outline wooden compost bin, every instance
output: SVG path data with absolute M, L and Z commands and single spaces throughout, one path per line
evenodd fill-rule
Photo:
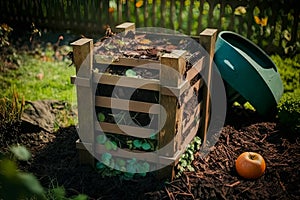
M 166 152 L 164 155 L 159 155 L 159 160 L 154 152 L 152 156 L 144 157 L 142 153 L 137 159 L 143 159 L 150 163 L 173 163 L 158 171 L 160 178 L 174 178 L 174 167 L 178 162 L 180 156 L 185 150 L 187 146 L 197 134 L 201 137 L 203 144 L 206 139 L 206 132 L 208 127 L 209 115 L 209 94 L 212 61 L 217 30 L 215 29 L 205 29 L 198 37 L 194 37 L 206 50 L 209 54 L 204 54 L 188 68 L 185 55 L 187 51 L 177 50 L 164 54 L 157 60 L 123 57 L 107 62 L 103 58 L 94 53 L 95 48 L 92 39 L 82 38 L 72 43 L 73 49 L 74 62 L 76 67 L 76 76 L 71 77 L 71 82 L 76 83 L 77 95 L 79 128 L 81 136 L 84 135 L 81 139 L 76 142 L 76 148 L 78 149 L 81 163 L 95 166 L 95 157 L 88 151 L 93 151 L 97 155 L 107 151 L 103 144 L 97 143 L 95 138 L 102 132 L 112 134 L 118 136 L 126 135 L 125 132 L 140 133 L 144 137 L 156 131 L 150 128 L 133 125 L 112 123 L 103 121 L 99 122 L 96 113 L 99 108 L 110 109 L 113 104 L 114 109 L 124 110 L 128 109 L 125 105 L 129 105 L 129 111 L 137 113 L 145 113 L 155 116 L 159 116 L 161 111 L 159 105 L 164 107 L 167 115 L 166 120 L 163 126 L 156 136 L 157 148 L 160 149 L 171 142 L 171 151 Z M 157 102 L 144 102 L 140 100 L 128 100 L 116 97 L 106 96 L 96 91 L 101 90 L 107 86 L 130 88 L 138 89 L 144 91 L 157 93 L 158 98 Z M 129 77 L 123 76 L 121 81 L 119 81 L 121 76 L 104 72 L 99 72 L 96 68 L 109 62 L 109 67 L 116 69 L 126 67 L 132 69 L 140 68 L 157 71 L 158 75 L 158 79 L 138 77 Z M 116 27 L 126 33 L 129 31 L 135 31 L 134 23 L 125 23 Z M 161 63 L 178 71 L 179 76 L 171 76 L 168 70 L 164 68 L 159 68 Z M 198 99 L 192 110 L 185 110 L 196 92 Z M 119 150 L 110 150 L 109 153 L 114 156 L 119 156 Z M 208 78 L 206 82 L 199 75 L 199 71 Z M 157 123 L 161 123 L 159 117 L 156 117 Z M 199 129 L 196 128 L 196 123 L 200 124 Z

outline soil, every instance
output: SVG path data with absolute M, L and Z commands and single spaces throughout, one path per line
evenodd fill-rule
M 78 154 L 75 147 L 75 142 L 78 138 L 75 126 L 60 128 L 57 132 L 47 126 L 38 128 L 38 124 L 30 123 L 28 120 L 12 133 L 11 142 L 7 141 L 1 145 L 1 151 L 7 151 L 8 145 L 17 142 L 25 145 L 32 153 L 32 160 L 20 163 L 20 169 L 31 172 L 38 177 L 43 186 L 48 187 L 54 184 L 64 186 L 69 197 L 81 193 L 87 194 L 92 199 L 300 199 L 300 176 L 299 171 L 300 161 L 299 152 L 300 154 L 299 135 L 290 135 L 280 128 L 275 120 L 263 119 L 254 112 L 237 107 L 229 109 L 225 123 L 218 141 L 212 149 L 204 149 L 196 153 L 193 165 L 197 171 L 193 172 L 186 172 L 180 177 L 171 182 L 158 180 L 152 175 L 131 180 L 124 180 L 117 176 L 104 178 L 89 166 L 80 165 Z M 260 153 L 264 157 L 267 166 L 265 174 L 256 180 L 247 180 L 240 177 L 235 171 L 234 162 L 238 155 L 245 151 L 252 151 Z M 42 111 L 54 116 L 60 108 L 60 102 L 43 101 L 38 104 L 45 104 L 49 112 Z M 210 150 L 206 156 L 201 155 Z M 47 116 L 43 118 L 53 118 L 53 116 Z

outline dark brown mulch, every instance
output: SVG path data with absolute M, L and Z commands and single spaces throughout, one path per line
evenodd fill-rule
M 299 168 L 300 164 L 299 137 L 290 135 L 283 130 L 279 129 L 275 120 L 262 119 L 253 112 L 235 108 L 228 113 L 226 122 L 216 145 L 211 149 L 204 149 L 197 153 L 193 163 L 197 172 L 187 172 L 181 177 L 171 182 L 160 182 L 150 175 L 145 178 L 129 181 L 122 180 L 118 177 L 103 178 L 88 166 L 80 166 L 78 156 L 75 147 L 75 142 L 78 138 L 75 126 L 63 128 L 54 133 L 44 130 L 28 131 L 25 126 L 17 135 L 22 138 L 23 143 L 33 152 L 33 158 L 27 163 L 22 163 L 21 168 L 35 174 L 46 188 L 54 183 L 65 187 L 69 196 L 84 192 L 92 199 L 300 199 L 300 179 Z M 234 161 L 240 153 L 246 151 L 254 151 L 260 153 L 266 161 L 267 166 L 265 174 L 261 178 L 254 180 L 247 180 L 238 176 L 234 167 Z M 206 150 L 210 152 L 204 157 L 202 156 Z

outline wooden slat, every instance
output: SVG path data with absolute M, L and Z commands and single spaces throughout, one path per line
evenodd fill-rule
M 190 3 L 188 15 L 188 19 L 191 19 L 189 20 L 188 20 L 188 24 L 186 34 L 190 35 L 191 33 L 192 28 L 192 24 L 194 24 L 193 10 L 194 6 L 194 0 L 190 0 Z
M 110 108 L 124 110 L 132 111 L 136 112 L 140 112 L 152 114 L 159 114 L 160 112 L 160 105 L 158 104 L 149 103 L 137 101 L 121 99 L 113 98 L 109 97 L 97 96 L 95 98 L 95 106 Z
M 96 121 L 95 124 L 95 130 L 108 133 L 112 133 L 117 134 L 137 137 L 142 138 L 148 138 L 158 131 L 154 129 L 145 128 L 136 126 L 123 125 L 110 123 L 104 122 L 100 122 Z
M 203 25 L 202 20 L 203 15 L 202 15 L 204 7 L 204 0 L 200 0 L 199 12 L 200 14 L 198 16 L 198 22 L 197 31 L 197 35 L 198 33 L 199 35 L 202 30 L 202 23 Z
M 178 87 L 183 81 L 183 74 L 185 73 L 186 69 L 186 64 L 185 57 L 187 52 L 183 50 L 176 50 L 174 51 L 173 51 L 169 54 L 164 54 L 161 58 L 161 63 L 162 65 L 160 75 L 160 80 L 163 86 L 164 85 L 174 87 Z
M 196 96 L 195 91 L 199 91 L 200 86 L 201 86 L 200 84 L 202 83 L 202 79 L 199 79 L 194 85 L 189 88 L 187 94 L 185 94 L 184 99 L 182 103 L 184 104 L 188 102 L 192 97 Z
M 144 0 L 143 2 L 144 14 L 144 20 L 143 18 L 144 22 L 144 27 L 148 27 L 148 21 L 149 15 L 148 8 L 149 4 L 148 6 L 148 0 Z
M 151 16 L 152 22 L 152 27 L 156 27 L 157 26 L 156 22 L 157 16 L 156 17 L 157 11 L 157 7 L 156 0 L 152 0 L 152 18 Z
M 166 0 L 161 0 L 160 9 L 160 16 L 161 14 L 160 19 L 160 25 L 161 27 L 165 27 L 166 12 Z
M 91 152 L 92 150 L 93 152 L 93 147 L 92 143 L 90 143 L 82 142 L 79 138 L 76 142 L 76 148 L 79 149 L 84 149 L 82 150 L 86 149 L 86 150 Z
M 93 143 L 94 139 L 94 120 L 93 116 L 94 110 L 94 103 L 92 87 L 80 86 L 82 85 L 76 85 L 77 93 L 78 120 L 79 124 L 79 134 L 83 142 L 89 143 Z M 92 67 L 93 47 L 93 40 L 89 39 L 81 39 L 71 44 L 73 45 L 74 63 L 76 67 L 76 74 L 78 79 L 86 80 L 86 79 L 90 80 L 92 76 L 91 71 Z M 94 157 L 84 152 L 80 151 L 80 160 L 85 163 L 94 164 Z
M 161 94 L 169 96 L 180 96 L 184 91 L 190 87 L 190 83 L 188 81 L 184 81 L 182 84 L 177 87 L 167 86 L 161 85 L 159 80 L 152 79 L 148 79 L 129 77 L 124 77 L 116 75 L 105 74 L 101 73 L 94 73 L 93 82 L 101 84 L 113 85 L 117 86 L 128 87 L 139 89 L 142 89 L 156 91 L 160 91 Z
M 124 32 L 125 34 L 129 31 L 135 31 L 135 24 L 131 22 L 125 22 L 121 24 L 116 26 L 116 28 L 118 31 L 119 32 Z
M 162 111 L 162 113 L 158 116 L 162 119 L 166 119 L 165 120 L 164 124 L 160 124 L 163 126 L 159 134 L 158 148 L 162 148 L 166 145 L 170 145 L 170 148 L 165 149 L 162 155 L 169 156 L 174 155 L 177 150 L 178 140 L 180 141 L 181 131 L 181 127 L 183 108 L 179 106 L 179 102 L 177 96 L 170 96 L 160 93 L 160 103 L 165 109 L 166 113 Z M 161 57 L 161 63 L 166 66 L 161 68 L 160 78 L 162 85 L 170 87 L 177 87 L 184 82 L 182 78 L 186 68 L 186 63 L 184 58 L 186 51 L 179 51 L 177 52 L 172 52 L 172 54 L 166 54 Z M 172 71 L 176 70 L 177 72 L 176 74 Z M 174 137 L 178 137 L 177 139 Z
M 174 14 L 176 13 L 175 6 L 175 0 L 171 0 L 170 3 L 170 16 L 169 14 L 170 18 L 169 16 L 170 23 L 170 27 L 173 31 L 174 29 Z
M 190 70 L 187 71 L 187 73 L 186 80 L 190 81 L 191 80 L 198 74 L 202 71 L 204 62 L 204 57 L 203 57 L 197 61 Z
M 74 75 L 75 76 L 71 76 L 70 78 L 71 84 L 75 84 L 79 86 L 86 87 L 91 87 L 91 83 L 90 79 L 86 78 L 84 78 L 78 77 Z
M 159 83 L 161 83 L 157 80 L 151 79 L 147 79 L 128 77 L 123 77 L 115 75 L 104 74 L 100 73 L 94 73 L 93 81 L 96 83 L 103 84 L 113 85 L 118 86 L 129 87 L 133 88 L 150 90 L 155 91 L 159 91 Z
M 199 116 L 198 117 L 200 121 L 200 113 L 202 108 L 202 104 L 200 102 L 196 107 L 192 115 L 189 120 L 189 122 L 186 122 L 186 120 L 183 121 L 183 125 L 184 125 L 182 132 L 185 133 L 190 127 L 194 122 L 195 117 Z
M 113 57 L 100 55 L 95 55 L 94 58 L 95 58 L 95 62 L 100 64 L 115 65 L 126 66 L 142 68 L 151 69 L 160 70 L 160 62 L 155 60 L 144 59 L 128 58 L 120 58 L 116 60 L 115 61 Z
M 135 158 L 139 161 L 146 161 L 151 163 L 164 165 L 169 164 L 179 159 L 180 155 L 181 152 L 177 152 L 174 156 L 175 157 L 169 157 L 159 156 L 157 153 L 153 152 L 146 152 L 138 151 L 136 150 L 132 151 L 128 149 L 127 151 L 129 151 L 128 153 L 124 153 L 125 150 L 123 150 L 119 148 L 116 150 L 109 150 L 111 151 L 106 150 L 105 146 L 100 144 L 96 144 L 98 145 L 95 145 L 95 152 L 99 154 L 104 154 L 102 153 L 108 152 L 114 157 L 120 157 L 126 159 L 130 159 Z
M 204 63 L 206 67 L 204 73 L 204 77 L 206 77 L 206 87 L 204 87 L 203 92 L 203 97 L 204 101 L 203 108 L 203 116 L 205 116 L 203 120 L 202 121 L 201 127 L 202 127 L 201 131 L 200 136 L 203 140 L 203 145 L 205 145 L 206 141 L 206 135 L 208 128 L 210 116 L 209 114 L 210 100 L 211 79 L 212 73 L 213 58 L 214 54 L 216 37 L 217 37 L 217 29 L 205 29 L 200 35 L 200 43 L 205 49 L 208 53 L 208 55 Z
M 190 132 L 188 134 L 184 132 L 183 131 L 183 135 L 187 135 L 185 134 L 189 135 L 184 139 L 184 141 L 181 145 L 181 152 L 184 152 L 187 147 L 191 142 L 197 134 L 198 130 L 198 129 L 195 125 L 193 128 L 186 130 Z
M 182 30 L 183 26 L 182 27 L 183 22 L 182 24 L 183 20 L 183 10 L 185 7 L 184 2 L 186 1 L 184 0 L 180 0 L 179 12 L 178 17 L 178 30 Z
M 137 27 L 140 27 L 140 22 L 139 15 L 140 11 L 139 13 L 139 8 L 138 8 L 135 6 L 137 2 L 137 0 L 134 0 L 134 12 L 135 16 L 134 14 L 135 18 L 135 23 Z
M 174 96 L 178 97 L 182 95 L 181 94 L 189 88 L 190 84 L 188 81 L 184 81 L 182 84 L 177 87 L 167 86 L 161 86 L 160 91 L 161 94 L 164 95 L 170 96 Z

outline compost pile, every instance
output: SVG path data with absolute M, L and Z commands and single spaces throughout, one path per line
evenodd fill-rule
M 177 50 L 186 50 L 185 58 L 187 63 L 186 71 L 190 69 L 197 61 L 203 57 L 205 52 L 196 41 L 190 38 L 183 35 L 177 34 L 156 34 L 151 32 L 138 32 L 128 31 L 127 33 L 113 34 L 100 39 L 100 41 L 95 43 L 94 48 L 94 54 L 96 58 L 100 62 L 109 64 L 115 62 L 117 63 L 121 58 L 145 60 L 154 61 L 159 61 L 161 57 L 165 54 L 170 53 Z M 121 75 L 125 75 L 125 71 L 128 70 L 128 67 L 123 66 L 123 71 L 119 72 L 112 66 L 105 66 L 105 68 L 99 66 L 96 67 L 98 72 L 107 72 L 113 74 Z M 144 78 L 158 78 L 158 73 L 154 73 L 150 70 L 143 71 L 137 68 L 137 74 Z
M 254 112 L 240 108 L 230 109 L 218 141 L 215 146 L 210 149 L 204 149 L 196 154 L 193 162 L 196 172 L 186 172 L 180 177 L 171 182 L 159 181 L 151 174 L 145 177 L 132 180 L 124 180 L 117 176 L 104 178 L 89 166 L 83 166 L 79 164 L 78 154 L 75 147 L 75 142 L 78 138 L 77 132 L 74 126 L 62 128 L 55 132 L 42 127 L 33 129 L 28 121 L 17 131 L 11 133 L 12 142 L 7 141 L 1 145 L 1 151 L 6 151 L 7 144 L 13 144 L 16 138 L 20 138 L 19 142 L 25 145 L 34 155 L 28 163 L 20 163 L 20 169 L 34 173 L 45 187 L 56 184 L 64 186 L 69 196 L 81 193 L 87 194 L 92 199 L 299 199 L 300 195 L 299 152 L 299 136 L 293 136 L 278 127 L 276 120 L 266 120 L 261 118 Z M 260 153 L 266 161 L 267 166 L 265 174 L 261 178 L 254 180 L 246 180 L 237 175 L 234 166 L 234 161 L 240 153 L 251 150 Z M 48 111 L 54 115 L 64 104 L 44 101 L 38 105 L 51 109 Z M 202 155 L 208 151 L 207 156 Z M 36 106 L 39 104 L 31 104 Z

